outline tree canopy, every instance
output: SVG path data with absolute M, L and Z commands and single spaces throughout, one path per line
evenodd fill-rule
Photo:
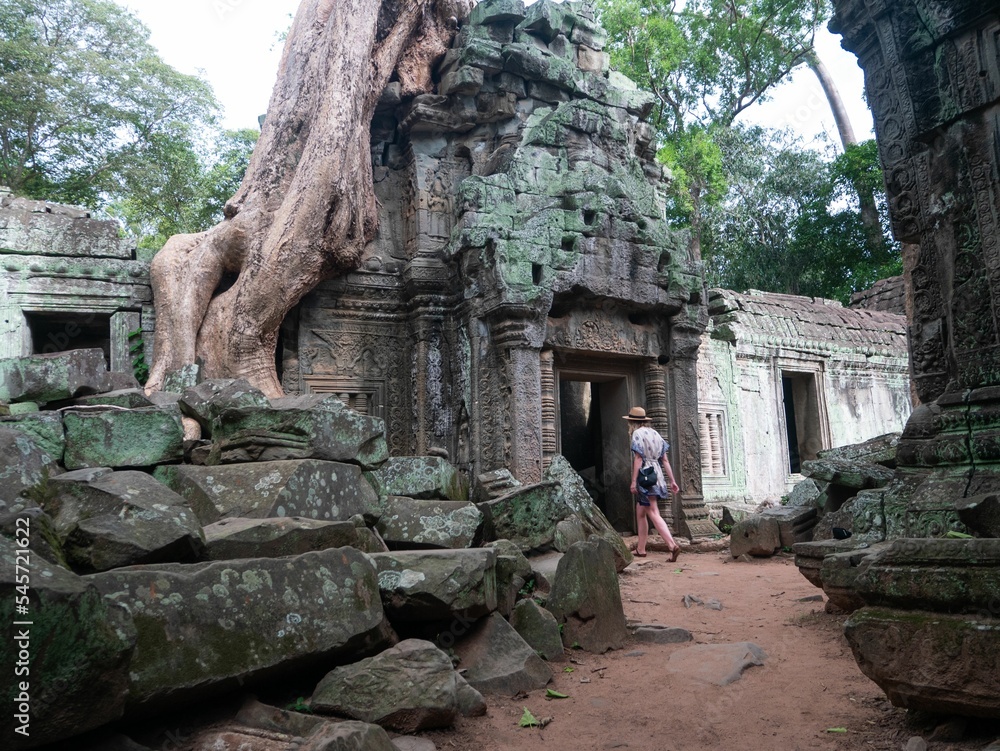
M 668 217 L 678 226 L 692 229 L 692 253 L 705 260 L 709 283 L 736 289 L 752 287 L 770 291 L 830 297 L 847 301 L 851 293 L 900 270 L 898 247 L 886 238 L 878 222 L 877 202 L 884 189 L 873 143 L 860 145 L 844 144 L 845 153 L 837 159 L 802 147 L 771 131 L 739 126 L 738 116 L 767 96 L 798 65 L 823 68 L 814 51 L 816 29 L 829 16 L 827 0 L 598 0 L 602 21 L 608 31 L 612 66 L 655 95 L 657 103 L 652 119 L 663 145 L 657 156 L 672 172 Z
M 159 210 L 168 215 L 179 197 L 171 194 L 204 180 L 206 150 L 198 144 L 212 131 L 218 106 L 210 86 L 198 77 L 182 74 L 163 62 L 149 40 L 149 30 L 125 9 L 108 0 L 0 0 L 0 183 L 25 196 L 98 208 L 119 201 L 152 214 Z M 171 228 L 162 227 L 163 240 Z

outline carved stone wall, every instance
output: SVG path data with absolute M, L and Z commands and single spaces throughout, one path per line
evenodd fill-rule
M 148 263 L 134 259 L 134 247 L 120 237 L 116 222 L 94 219 L 87 210 L 53 203 L 16 198 L 0 187 L 0 358 L 25 356 L 37 352 L 54 352 L 90 346 L 106 346 L 111 370 L 131 373 L 133 356 L 130 350 L 129 333 L 144 328 L 146 342 L 152 344 L 152 295 L 148 277 Z
M 686 237 L 667 229 L 661 193 L 664 175 L 654 160 L 653 132 L 644 119 L 654 103 L 625 78 L 609 71 L 603 33 L 588 2 L 565 4 L 542 0 L 526 8 L 519 0 L 486 0 L 475 6 L 441 65 L 436 93 L 403 100 L 395 83 L 384 94 L 373 125 L 372 152 L 377 196 L 381 205 L 379 238 L 369 247 L 362 270 L 315 289 L 286 324 L 282 379 L 287 390 L 329 390 L 385 416 L 392 453 L 444 453 L 473 474 L 506 467 L 522 482 L 536 481 L 559 447 L 559 384 L 569 362 L 600 361 L 593 378 L 620 378 L 629 386 L 615 397 L 648 407 L 675 448 L 679 476 L 692 499 L 700 499 L 700 466 L 687 459 L 686 441 L 698 445 L 697 429 L 679 429 L 697 414 L 685 405 L 680 423 L 666 401 L 697 405 L 692 364 L 674 355 L 676 321 L 696 338 L 705 323 L 702 269 L 689 258 Z
M 962 528 L 952 507 L 958 497 L 996 491 L 1000 484 L 1000 397 L 1000 328 L 997 317 L 1000 289 L 1000 166 L 997 145 L 1000 134 L 1000 13 L 995 3 L 961 0 L 945 3 L 929 1 L 837 0 L 834 24 L 863 67 L 885 174 L 894 232 L 899 240 L 919 246 L 907 264 L 914 301 L 909 333 L 914 383 L 923 405 L 913 412 L 898 448 L 899 478 L 885 499 L 890 528 L 935 535 Z
M 796 420 L 800 459 L 814 458 L 819 450 L 862 442 L 877 436 L 900 431 L 911 412 L 905 317 L 881 311 L 844 308 L 836 301 L 753 291 L 741 294 L 726 290 L 709 291 L 709 313 L 713 320 L 701 343 L 698 366 L 700 420 L 706 429 L 701 431 L 705 493 L 708 502 L 737 501 L 755 503 L 779 500 L 803 477 L 791 466 L 787 423 L 790 411 L 784 400 L 783 380 L 788 379 L 793 389 L 791 411 Z

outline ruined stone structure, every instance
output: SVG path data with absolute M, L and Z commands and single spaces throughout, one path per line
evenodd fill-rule
M 93 219 L 88 211 L 67 206 L 12 197 L 9 193 L 0 192 L 0 358 L 100 346 L 111 370 L 131 373 L 133 369 L 129 333 L 140 329 L 143 311 L 152 314 L 152 295 L 148 278 L 148 263 L 134 260 L 134 248 L 120 237 L 117 222 Z
M 923 405 L 913 412 L 899 447 L 899 487 L 891 510 L 908 534 L 934 536 L 961 526 L 953 506 L 955 499 L 996 489 L 1000 483 L 996 385 L 1000 385 L 1000 332 L 994 308 L 1000 289 L 1000 230 L 1000 178 L 996 142 L 1000 128 L 1000 69 L 997 44 L 1000 19 L 996 6 L 968 1 L 942 4 L 917 2 L 895 4 L 838 1 L 835 25 L 866 71 L 867 96 L 872 105 L 890 202 L 894 233 L 901 242 L 915 244 L 916 257 L 908 259 L 914 309 L 909 326 L 914 384 Z
M 653 101 L 623 77 L 609 71 L 604 41 L 590 2 L 538 2 L 526 9 L 520 0 L 486 0 L 473 10 L 440 68 L 438 93 L 402 101 L 391 84 L 373 123 L 372 147 L 381 217 L 379 236 L 360 271 L 320 285 L 287 319 L 282 338 L 282 383 L 287 392 L 335 393 L 357 411 L 384 418 L 393 455 L 443 454 L 475 476 L 506 467 L 521 482 L 537 482 L 555 455 L 564 454 L 589 480 L 603 510 L 620 529 L 632 526 L 634 514 L 627 487 L 630 457 L 624 416 L 631 405 L 643 405 L 670 442 L 685 505 L 683 533 L 712 533 L 701 498 L 695 361 L 706 319 L 700 268 L 689 256 L 686 239 L 666 229 L 661 196 L 662 170 L 654 161 L 653 131 L 644 121 Z
M 866 513 L 885 541 L 862 550 L 853 539 L 796 545 L 797 563 L 820 560 L 822 587 L 839 590 L 850 607 L 859 607 L 844 628 L 860 668 L 883 688 L 894 703 L 912 708 L 1000 719 L 1000 621 L 997 561 L 996 493 L 1000 485 L 1000 330 L 996 310 L 1000 287 L 1000 34 L 1000 10 L 995 3 L 961 0 L 943 3 L 925 1 L 835 0 L 834 29 L 844 35 L 844 46 L 859 55 L 873 112 L 895 236 L 909 248 L 904 255 L 912 294 L 909 334 L 914 385 L 921 403 L 908 420 L 896 451 L 896 472 L 889 485 L 855 513 L 855 524 Z M 953 533 L 974 536 L 970 539 L 941 539 Z
M 699 411 L 704 494 L 707 501 L 735 500 L 754 503 L 779 500 L 801 479 L 801 462 L 816 458 L 820 450 L 861 442 L 886 433 L 899 432 L 911 411 L 904 317 L 890 313 L 846 308 L 836 301 L 754 291 L 741 294 L 724 290 L 709 291 L 710 325 L 702 343 L 698 364 Z

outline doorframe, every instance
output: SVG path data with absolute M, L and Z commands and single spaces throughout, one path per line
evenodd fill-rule
M 627 402 L 632 406 L 646 403 L 643 369 L 648 363 L 648 359 L 624 356 L 613 357 L 577 352 L 554 351 L 553 364 L 553 375 L 555 398 L 554 423 L 555 445 L 556 453 L 562 453 L 561 398 L 560 384 L 564 380 L 594 383 L 608 383 L 620 380 L 624 381 Z M 624 515 L 628 527 L 633 533 L 636 531 L 634 514 L 629 513 Z

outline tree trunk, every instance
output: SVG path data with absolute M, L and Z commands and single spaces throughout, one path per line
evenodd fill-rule
M 303 0 L 288 35 L 261 135 L 239 190 L 226 206 L 224 221 L 202 233 L 171 237 L 152 262 L 151 273 L 156 309 L 154 360 L 146 389 L 158 389 L 169 371 L 199 360 L 209 378 L 240 377 L 273 397 L 283 394 L 274 366 L 278 329 L 289 310 L 322 280 L 357 268 L 365 245 L 375 237 L 377 222 L 370 150 L 370 126 L 376 105 L 388 82 L 397 74 L 406 96 L 431 90 L 431 69 L 447 49 L 454 31 L 453 17 L 465 17 L 470 0 Z M 226 274 L 237 276 L 226 291 L 218 290 Z
M 817 77 L 827 99 L 835 120 L 844 150 L 858 142 L 838 89 L 825 65 L 814 52 L 807 57 L 808 65 Z M 869 251 L 873 257 L 880 258 L 884 255 L 885 240 L 874 196 L 871 190 L 855 181 L 854 188 L 858 196 L 861 218 Z

